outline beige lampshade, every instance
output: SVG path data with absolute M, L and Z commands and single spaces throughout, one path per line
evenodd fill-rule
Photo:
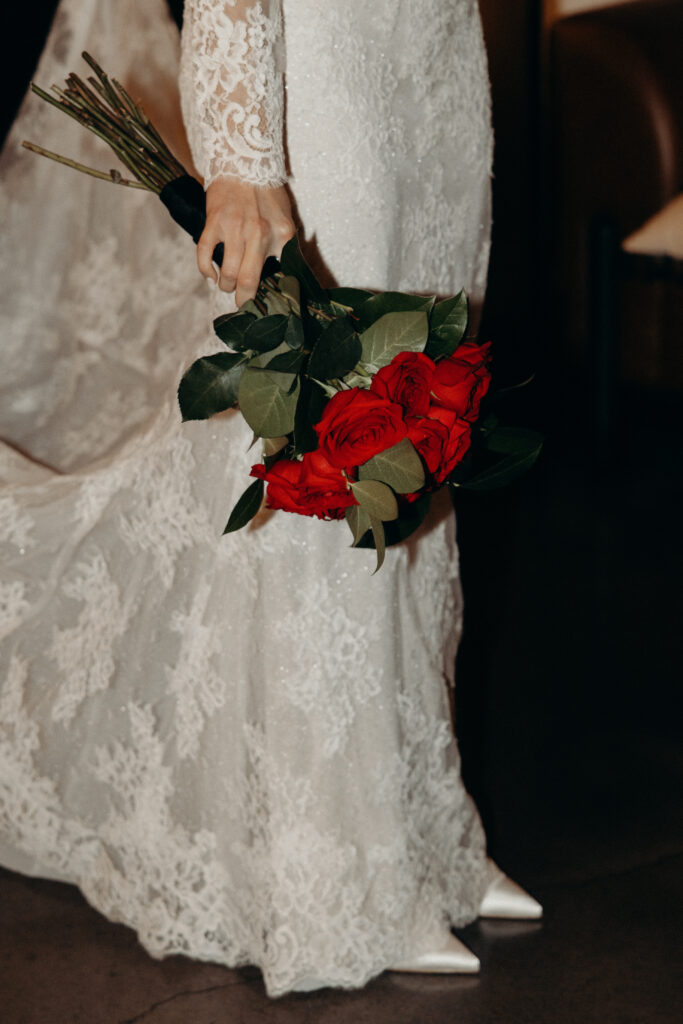
M 664 255 L 683 260 L 683 193 L 670 202 L 624 240 L 623 247 L 627 252 L 651 255 Z

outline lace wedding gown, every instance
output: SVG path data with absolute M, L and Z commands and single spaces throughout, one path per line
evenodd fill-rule
M 19 149 L 23 136 L 106 169 L 112 161 L 97 141 L 33 97 L 25 102 L 2 157 L 2 344 L 0 479 L 2 689 L 0 693 L 0 863 L 14 870 L 75 883 L 99 912 L 131 926 L 154 957 L 177 953 L 230 965 L 258 964 L 270 995 L 282 994 L 307 975 L 352 988 L 409 954 L 422 938 L 475 919 L 487 880 L 484 837 L 477 813 L 463 787 L 446 696 L 462 621 L 454 516 L 436 513 L 419 538 L 388 551 L 385 567 L 372 576 L 374 553 L 350 549 L 347 527 L 278 513 L 263 515 L 248 531 L 220 538 L 227 514 L 248 479 L 250 436 L 237 414 L 181 425 L 174 394 L 182 370 L 200 353 L 219 347 L 212 335 L 205 284 L 196 272 L 193 247 L 153 197 L 88 179 Z M 288 175 L 304 229 L 332 274 L 343 284 L 449 293 L 464 285 L 476 301 L 483 295 L 488 250 L 490 138 L 486 68 L 476 0 L 284 0 L 284 4 L 240 0 L 187 0 L 180 77 L 196 164 L 208 178 L 227 172 L 270 184 Z M 179 42 L 162 0 L 63 0 L 35 78 L 46 87 L 79 67 L 86 47 L 168 121 Z M 286 151 L 280 141 L 286 84 Z

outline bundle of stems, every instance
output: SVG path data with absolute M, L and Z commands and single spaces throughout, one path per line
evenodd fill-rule
M 84 165 L 27 141 L 21 144 L 32 151 L 100 179 L 120 185 L 147 190 L 159 194 L 166 184 L 188 174 L 168 148 L 140 105 L 135 103 L 120 83 L 106 74 L 92 56 L 85 52 L 81 55 L 95 73 L 88 78 L 88 84 L 73 72 L 68 75 L 64 90 L 52 85 L 52 94 L 31 83 L 32 91 L 44 100 L 74 119 L 106 142 L 128 170 L 132 173 L 134 180 L 124 178 L 116 168 L 106 173 Z

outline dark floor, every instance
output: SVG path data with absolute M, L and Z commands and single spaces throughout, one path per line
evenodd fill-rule
M 359 993 L 332 991 L 267 1000 L 257 970 L 231 971 L 178 958 L 156 963 L 142 951 L 129 929 L 106 922 L 70 887 L 0 872 L 0 972 L 0 1019 L 8 1024 L 239 1024 L 259 1021 L 492 1024 L 673 1024 L 681 1019 L 680 951 L 683 928 L 683 832 L 679 807 L 683 766 L 675 704 L 683 659 L 681 504 L 680 431 L 650 421 L 642 414 L 636 429 L 624 431 L 609 469 L 588 469 L 589 446 L 572 447 L 559 427 L 551 427 L 543 464 L 521 484 L 492 498 L 467 500 L 460 508 L 459 525 L 467 606 L 466 638 L 459 657 L 458 724 L 466 778 L 484 816 L 492 852 L 500 864 L 544 902 L 544 923 L 478 922 L 461 934 L 483 961 L 479 978 L 385 974 Z

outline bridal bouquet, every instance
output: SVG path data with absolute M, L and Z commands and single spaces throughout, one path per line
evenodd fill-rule
M 305 262 L 295 237 L 284 248 L 280 262 L 267 260 L 255 299 L 214 322 L 215 331 L 227 350 L 198 359 L 183 375 L 178 394 L 183 419 L 205 419 L 236 406 L 261 444 L 261 458 L 251 469 L 252 481 L 232 511 L 224 532 L 240 529 L 254 517 L 265 499 L 267 507 L 328 520 L 347 519 L 356 546 L 375 546 L 380 568 L 387 545 L 405 539 L 424 520 L 433 490 L 447 484 L 454 488 L 491 489 L 506 483 L 534 463 L 542 443 L 536 432 L 501 426 L 493 415 L 479 420 L 480 404 L 489 389 L 488 346 L 467 339 L 468 305 L 464 292 L 447 299 L 393 292 L 375 293 L 353 288 L 323 289 Z M 90 55 L 83 55 L 95 74 L 87 83 L 71 73 L 63 90 L 53 87 L 54 96 L 33 85 L 36 93 L 105 140 L 135 178 L 125 180 L 119 171 L 96 171 L 30 143 L 24 145 L 55 160 L 114 183 L 156 192 L 176 221 L 198 241 L 206 218 L 202 185 L 183 170 L 141 108 L 115 80 L 110 80 Z M 222 262 L 222 246 L 217 247 L 213 259 Z
M 463 293 L 437 303 L 436 298 L 396 293 L 375 293 L 354 289 L 322 289 L 305 263 L 295 237 L 284 248 L 278 273 L 263 279 L 257 300 L 214 322 L 216 333 L 230 351 L 200 358 L 185 373 L 178 392 L 184 419 L 206 418 L 236 404 L 254 434 L 262 443 L 262 459 L 250 471 L 255 479 L 234 508 L 225 532 L 241 528 L 258 512 L 265 494 L 267 507 L 325 519 L 347 519 L 356 545 L 369 533 L 382 563 L 386 541 L 400 540 L 417 527 L 427 510 L 430 492 L 449 481 L 469 450 L 481 399 L 489 388 L 488 347 L 465 340 L 468 301 Z

